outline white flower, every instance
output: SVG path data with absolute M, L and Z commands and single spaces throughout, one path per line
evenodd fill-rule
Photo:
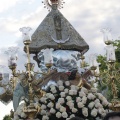
M 65 112 L 63 112 L 62 115 L 63 118 L 67 118 L 68 116 L 69 115 Z
M 102 116 L 103 113 L 107 113 L 106 112 L 103 108 L 99 108 L 98 111 Z
M 63 81 L 59 80 L 57 83 L 58 86 L 63 86 Z
M 77 109 L 73 107 L 72 110 L 73 113 L 76 113 L 78 110 Z
M 46 105 L 42 104 L 41 109 L 46 109 Z
M 62 92 L 60 93 L 61 97 L 65 97 L 66 96 L 65 92 Z
M 46 115 L 46 111 L 45 110 L 41 110 L 40 114 L 41 112 L 41 115 Z
M 86 96 L 86 94 L 82 91 L 80 91 L 79 94 L 80 97 Z
M 77 95 L 77 90 L 73 90 L 73 95 Z
M 71 110 L 74 106 L 74 103 L 72 102 L 68 105 L 70 108 Z
M 70 117 L 71 118 L 75 117 L 75 115 L 73 114 L 71 114 Z
M 56 115 L 57 118 L 61 118 L 62 114 L 59 112 L 57 112 Z
M 49 98 L 49 95 L 52 93 L 46 93 L 46 97 Z
M 85 104 L 87 100 L 87 97 L 85 96 L 83 96 L 82 100 L 83 104 Z
M 58 103 L 63 104 L 65 102 L 64 98 L 59 98 L 58 101 Z
M 88 92 L 88 90 L 86 88 L 82 87 L 81 90 L 82 93 L 83 91 L 86 95 Z
M 50 91 L 53 93 L 57 93 L 56 87 L 55 89 L 53 88 L 52 87 Z
M 102 101 L 102 104 L 105 106 L 109 105 L 108 101 L 107 100 L 103 100 L 105 101 Z
M 71 85 L 71 90 L 77 90 L 77 89 L 75 85 Z
M 54 100 L 55 98 L 53 94 L 50 94 L 49 97 L 51 100 Z
M 104 113 L 106 112 L 102 113 L 102 117 L 105 117 L 106 113 Z
M 90 102 L 88 105 L 88 108 L 92 109 L 94 107 L 95 103 L 94 102 Z
M 56 103 L 56 109 L 60 109 L 61 106 L 60 103 Z
M 73 90 L 69 90 L 69 95 L 74 95 L 74 94 Z
M 45 115 L 45 116 L 42 117 L 42 120 L 49 120 L 49 117 Z
M 97 115 L 97 109 L 94 108 L 91 112 L 91 115 L 94 117 L 98 116 Z
M 85 117 L 89 116 L 88 115 L 88 109 L 84 107 L 83 109 L 82 107 L 82 112 Z
M 59 86 L 59 90 L 62 91 L 64 90 L 64 86 Z
M 50 111 L 50 113 L 54 114 L 56 111 L 55 109 L 51 108 Z
M 96 103 L 95 106 L 97 108 L 102 108 L 103 107 L 100 103 Z
M 65 85 L 68 86 L 70 86 L 70 82 L 69 81 L 65 81 Z
M 51 83 L 50 88 L 55 88 L 55 86 L 56 85 L 52 84 Z
M 47 106 L 50 108 L 51 108 L 55 105 L 51 102 L 50 103 L 49 102 Z
M 44 103 L 46 103 L 47 102 L 45 97 L 41 97 L 40 101 Z
M 72 97 L 70 96 L 68 96 L 66 97 L 67 101 L 68 101 L 72 100 Z
M 60 108 L 60 112 L 66 112 L 66 108 L 62 106 Z
M 73 102 L 72 100 L 68 101 L 66 104 L 69 106 L 74 103 Z
M 96 105 L 96 103 L 100 103 L 100 101 L 101 100 L 97 99 L 94 101 Z
M 80 97 L 76 97 L 76 102 L 81 102 L 82 99 Z
M 67 93 L 70 91 L 66 88 L 65 90 L 64 88 L 64 92 Z
M 88 99 L 93 100 L 95 99 L 95 96 L 91 93 L 88 94 Z
M 83 108 L 84 106 L 85 105 L 81 102 L 79 102 L 77 103 L 78 107 L 79 108 Z
M 91 88 L 91 92 L 94 93 L 98 92 L 97 91 L 97 89 L 95 88 Z

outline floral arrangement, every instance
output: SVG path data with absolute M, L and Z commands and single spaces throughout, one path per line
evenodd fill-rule
M 109 103 L 103 95 L 99 93 L 96 92 L 98 91 L 94 88 L 91 88 L 91 90 L 88 90 L 85 88 L 84 87 L 80 88 L 79 87 L 74 85 L 70 85 L 70 82 L 68 81 L 62 82 L 64 81 L 58 81 L 56 85 L 50 85 L 47 90 L 46 95 L 44 96 L 40 99 L 38 104 L 41 106 L 41 110 L 37 117 L 38 119 L 43 120 L 68 120 L 73 117 L 75 116 L 79 116 L 82 117 L 87 120 L 91 120 L 102 119 L 109 111 Z

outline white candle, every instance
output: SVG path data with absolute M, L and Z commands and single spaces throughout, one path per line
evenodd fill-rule
M 43 52 L 44 57 L 44 61 L 45 65 L 47 63 L 53 63 L 53 54 L 52 53 L 54 49 L 53 48 L 47 49 L 49 48 L 42 50 L 40 51 Z

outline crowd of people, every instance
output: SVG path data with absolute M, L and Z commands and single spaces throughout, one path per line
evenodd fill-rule
M 120 120 L 120 112 L 111 112 L 107 114 L 103 119 L 104 120 Z M 78 117 L 74 117 L 74 118 L 69 119 L 71 120 L 84 120 L 84 118 Z

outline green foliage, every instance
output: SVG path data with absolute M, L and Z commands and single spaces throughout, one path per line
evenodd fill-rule
M 99 91 L 102 91 L 100 92 L 107 90 L 106 93 L 106 95 L 104 95 L 108 98 L 107 99 L 111 101 L 111 100 L 113 97 L 111 90 L 111 86 L 109 85 L 108 84 L 106 81 L 106 75 L 108 74 L 103 74 L 106 70 L 107 72 L 108 67 L 107 69 L 107 64 L 105 55 L 103 56 L 104 55 L 99 55 L 97 60 L 100 64 L 101 62 L 100 69 L 101 75 L 101 79 L 102 81 L 98 83 L 98 87 Z M 116 57 L 115 70 L 120 70 L 120 41 L 118 40 L 116 40 L 113 44 L 113 46 L 117 46 L 116 47 L 115 53 Z M 117 83 L 118 91 L 118 96 L 120 99 L 120 84 Z M 103 82 L 106 82 L 106 86 L 104 83 L 103 85 Z
M 10 116 L 9 115 L 5 115 L 3 119 L 4 120 L 12 120 Z

